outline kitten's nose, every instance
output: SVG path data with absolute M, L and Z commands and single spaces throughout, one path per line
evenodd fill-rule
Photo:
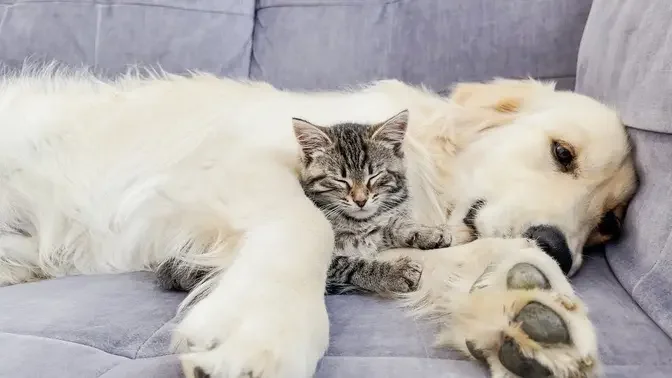
M 367 199 L 365 198 L 361 199 L 353 199 L 354 202 L 361 208 L 362 208 L 366 205 Z

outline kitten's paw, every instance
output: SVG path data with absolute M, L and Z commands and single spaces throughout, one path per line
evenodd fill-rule
M 404 257 L 392 262 L 390 272 L 384 278 L 382 284 L 386 291 L 393 293 L 407 293 L 417 290 L 422 273 L 422 266 L 420 263 L 413 261 L 408 257 Z
M 299 293 L 272 290 L 265 292 L 253 289 L 248 295 L 216 295 L 221 293 L 215 291 L 196 305 L 177 328 L 176 337 L 188 350 L 180 357 L 186 378 L 308 378 L 313 375 L 318 361 L 326 349 L 328 341 L 328 322 L 323 300 L 305 298 Z

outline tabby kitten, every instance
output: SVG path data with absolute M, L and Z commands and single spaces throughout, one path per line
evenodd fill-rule
M 409 193 L 402 145 L 405 137 L 408 121 L 408 111 L 403 111 L 382 123 L 370 125 L 347 123 L 324 127 L 299 119 L 293 119 L 294 132 L 301 148 L 301 160 L 300 181 L 305 193 L 325 215 L 331 223 L 335 234 L 335 246 L 334 255 L 328 272 L 327 293 L 336 294 L 351 291 L 362 291 L 383 294 L 391 292 L 408 292 L 416 289 L 421 275 L 421 265 L 406 259 L 400 259 L 394 262 L 372 260 L 380 250 L 404 247 L 431 249 L 450 246 L 452 237 L 445 227 L 422 226 L 411 219 L 409 205 Z

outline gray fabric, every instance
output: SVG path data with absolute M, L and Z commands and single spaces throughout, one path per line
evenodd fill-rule
M 86 64 L 108 74 L 121 72 L 130 64 L 159 65 L 171 72 L 198 69 L 229 76 L 262 79 L 285 88 L 328 89 L 383 78 L 393 77 L 438 89 L 460 80 L 479 80 L 499 76 L 531 76 L 557 79 L 562 87 L 573 87 L 577 49 L 590 4 L 584 0 L 359 0 L 122 0 L 84 1 L 0 0 L 0 61 L 16 67 L 28 56 L 37 61 L 55 59 L 74 65 Z
M 10 66 L 17 66 L 28 57 L 35 61 L 56 60 L 73 65 L 95 66 L 98 71 L 109 74 L 125 71 L 129 65 L 137 64 L 159 66 L 171 72 L 180 73 L 190 69 L 201 69 L 234 77 L 248 77 L 255 4 L 255 0 L 148 0 L 80 1 L 0 0 L 0 14 L 0 61 Z
M 669 1 L 663 0 L 640 1 L 636 0 L 613 1 L 609 0 L 595 0 L 581 47 L 578 66 L 577 91 L 596 97 L 612 105 L 621 112 L 625 123 L 631 127 L 630 133 L 635 145 L 635 154 L 642 185 L 628 211 L 623 241 L 608 248 L 608 259 L 621 282 L 643 308 L 668 334 L 672 336 L 672 215 L 672 172 L 670 168 L 672 159 L 672 103 L 672 40 L 669 33 L 672 11 Z
M 67 278 L 1 288 L 0 296 L 0 377 L 117 378 L 145 377 L 150 378 L 180 378 L 178 359 L 169 353 L 169 334 L 174 325 L 173 314 L 183 295 L 157 290 L 152 274 L 136 273 L 130 274 Z M 331 323 L 331 342 L 327 355 L 320 364 L 316 378 L 366 377 L 404 378 L 409 377 L 487 377 L 487 371 L 477 363 L 466 360 L 456 352 L 432 348 L 432 327 L 409 319 L 391 302 L 356 296 L 334 296 L 327 299 Z M 574 283 L 587 303 L 598 330 L 602 357 L 607 366 L 608 377 L 636 377 L 647 378 L 672 376 L 672 342 L 633 302 L 613 276 L 602 255 L 590 256 Z
M 499 75 L 508 76 L 532 76 L 573 79 L 577 49 L 590 4 L 584 0 L 450 0 L 427 0 L 405 1 L 381 0 L 259 0 L 251 70 L 252 78 L 265 80 L 283 87 L 294 88 L 333 88 L 379 78 L 395 77 L 410 83 L 423 84 L 436 89 L 459 80 L 481 79 Z
M 618 1 L 606 0 L 595 0 L 582 42 L 577 75 L 581 77 L 578 87 L 579 90 L 614 105 L 619 109 L 626 124 L 637 128 L 668 133 L 672 132 L 672 70 L 672 40 L 668 31 L 672 18 L 672 7 L 668 0 L 622 0 Z

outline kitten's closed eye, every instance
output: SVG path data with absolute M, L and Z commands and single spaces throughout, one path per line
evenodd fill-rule
M 326 175 L 320 175 L 304 180 L 303 186 L 313 194 L 322 194 L 339 191 L 347 187 L 347 183 L 341 180 L 336 180 L 333 178 Z
M 367 186 L 371 186 L 375 184 L 377 181 L 383 177 L 384 172 L 380 171 L 380 172 L 374 174 L 369 177 L 367 181 Z
M 372 186 L 380 188 L 381 187 L 388 187 L 393 188 L 397 186 L 397 183 L 394 176 L 386 172 L 381 172 L 381 174 L 372 182 Z
M 332 176 L 331 180 L 336 183 L 343 188 L 348 189 L 348 191 L 352 187 L 350 183 L 347 181 L 343 179 L 333 178 Z

